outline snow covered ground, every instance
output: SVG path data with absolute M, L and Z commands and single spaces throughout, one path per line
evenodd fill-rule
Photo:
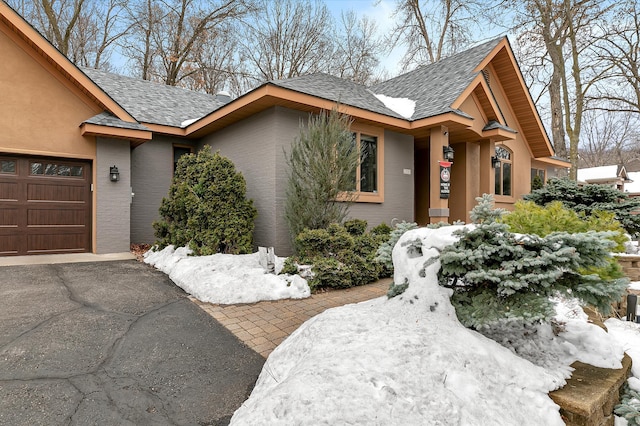
M 209 256 L 190 256 L 190 249 L 183 247 L 176 249 L 171 245 L 159 251 L 147 251 L 144 261 L 167 274 L 174 283 L 196 298 L 204 302 L 224 304 L 249 303 L 265 300 L 275 300 L 289 298 L 304 298 L 310 296 L 310 289 L 305 279 L 297 276 L 267 274 L 259 262 L 259 253 L 243 255 L 217 254 Z M 281 270 L 284 262 L 284 258 L 276 257 L 275 268 L 277 273 Z
M 624 350 L 634 359 L 633 376 L 640 377 L 640 325 L 612 319 L 607 320 L 608 333 L 588 322 L 581 308 L 572 300 L 558 300 L 557 317 L 566 324 L 562 333 L 555 336 L 549 326 L 538 326 L 525 337 L 511 323 L 485 331 L 492 339 L 460 325 L 449 301 L 449 291 L 437 284 L 438 263 L 428 267 L 424 278 L 418 273 L 427 258 L 437 255 L 437 249 L 454 242 L 453 231 L 460 227 L 452 226 L 433 230 L 423 228 L 405 233 L 400 242 L 420 238 L 423 242 L 423 257 L 409 257 L 399 243 L 394 250 L 395 282 L 409 282 L 409 288 L 401 295 L 389 300 L 385 297 L 328 310 L 306 322 L 279 346 L 268 358 L 249 399 L 235 412 L 230 425 L 358 424 L 362 425 L 562 425 L 558 407 L 548 396 L 548 392 L 563 386 L 571 371 L 570 364 L 577 360 L 607 368 L 620 368 Z M 241 299 L 268 300 L 284 297 L 306 297 L 308 289 L 290 277 L 280 284 L 265 278 L 257 263 L 257 254 L 244 256 L 215 255 L 203 260 L 187 256 L 185 248 L 147 255 L 146 261 L 167 272 L 176 283 L 199 298 L 231 300 L 234 290 L 242 294 Z M 634 377 L 629 383 L 640 390 L 640 380 Z M 623 419 L 616 419 L 616 426 L 627 424 Z

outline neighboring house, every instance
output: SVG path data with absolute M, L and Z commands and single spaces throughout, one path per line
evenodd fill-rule
M 530 190 L 532 176 L 551 177 L 569 165 L 552 157 L 554 153 L 506 38 L 492 40 L 439 62 L 428 65 L 370 88 L 321 73 L 266 83 L 236 99 L 203 94 L 95 70 L 77 68 L 5 3 L 0 1 L 0 90 L 2 94 L 0 148 L 0 251 L 1 255 L 80 252 L 102 253 L 128 251 L 130 242 L 154 242 L 152 225 L 162 198 L 167 194 L 177 157 L 209 145 L 231 159 L 247 180 L 247 193 L 258 209 L 255 244 L 275 247 L 278 254 L 289 254 L 290 241 L 283 213 L 287 177 L 285 153 L 311 114 L 338 107 L 352 117 L 356 141 L 369 154 L 357 171 L 358 200 L 350 210 L 351 216 L 365 219 L 373 226 L 398 220 L 429 222 L 468 220 L 477 196 L 494 192 L 497 206 L 507 208 Z M 451 148 L 456 153 L 452 167 L 440 163 Z M 118 181 L 111 180 L 113 166 L 118 168 Z
M 625 184 L 624 188 L 624 192 L 628 193 L 630 197 L 640 197 L 640 172 L 628 172 L 627 174 L 628 180 Z
M 616 165 L 609 165 L 607 166 L 602 166 L 578 169 L 577 174 L 577 179 L 578 183 L 589 184 L 597 184 L 610 186 L 624 192 L 626 187 L 625 183 L 630 183 L 630 179 L 624 166 Z

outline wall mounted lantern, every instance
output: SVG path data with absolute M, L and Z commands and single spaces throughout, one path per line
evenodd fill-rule
M 454 150 L 452 147 L 448 146 L 443 146 L 443 156 L 444 160 L 449 162 L 453 163 L 454 157 Z
M 495 156 L 492 156 L 491 159 L 491 166 L 495 169 L 500 168 L 501 162 L 499 158 Z
M 114 165 L 115 166 L 110 167 L 110 174 L 109 172 L 110 181 L 115 182 L 119 180 L 119 172 L 118 168 Z

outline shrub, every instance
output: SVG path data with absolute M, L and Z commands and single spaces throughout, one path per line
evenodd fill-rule
M 313 278 L 309 279 L 309 284 L 312 289 L 323 288 L 345 288 L 370 283 L 385 275 L 385 270 L 381 264 L 375 261 L 375 255 L 377 247 L 389 236 L 384 233 L 384 227 L 379 227 L 376 233 L 366 233 L 367 222 L 362 220 L 349 220 L 344 225 L 332 224 L 326 229 L 303 230 L 295 239 L 296 255 L 286 259 L 282 273 L 297 273 L 299 264 L 312 265 Z
M 509 226 L 496 220 L 497 212 L 491 209 L 492 197 L 485 194 L 471 214 L 477 226 L 456 231 L 460 239 L 454 244 L 443 249 L 439 257 L 441 265 L 439 276 L 441 285 L 452 288 L 453 292 L 451 299 L 460 320 L 465 326 L 475 328 L 507 318 L 520 320 L 526 324 L 550 320 L 554 313 L 550 296 L 563 295 L 576 298 L 606 313 L 613 301 L 619 300 L 627 285 L 627 280 L 620 278 L 609 279 L 590 272 L 591 268 L 608 268 L 611 250 L 615 243 L 611 240 L 612 232 L 592 232 L 571 234 L 564 232 L 554 232 L 544 237 L 533 235 L 517 235 L 510 232 Z
M 411 229 L 415 229 L 418 227 L 416 223 L 403 221 L 396 224 L 393 230 L 389 234 L 388 238 L 381 244 L 377 250 L 375 259 L 385 267 L 389 271 L 389 275 L 391 275 L 393 271 L 392 251 L 395 245 L 403 234 Z
M 562 231 L 570 233 L 576 233 L 592 231 L 612 231 L 611 239 L 615 242 L 613 252 L 624 252 L 627 239 L 624 229 L 616 219 L 614 212 L 594 211 L 589 217 L 583 212 L 578 213 L 565 207 L 560 201 L 554 201 L 542 206 L 536 204 L 530 201 L 517 201 L 514 210 L 504 215 L 499 220 L 509 225 L 510 231 L 525 234 L 535 234 L 543 237 L 553 232 Z
M 217 153 L 213 154 L 208 146 L 198 153 L 182 156 L 178 162 L 168 197 L 163 198 L 159 211 L 161 219 L 153 224 L 158 246 L 162 248 L 168 245 L 183 246 L 188 245 L 196 255 L 207 255 L 217 253 L 248 253 L 252 251 L 254 223 L 257 212 L 251 200 L 246 199 L 246 184 L 242 175 L 236 171 L 233 162 Z
M 350 234 L 354 236 L 360 236 L 365 234 L 367 226 L 367 221 L 359 219 L 352 219 L 344 222 L 344 227 L 346 231 Z
M 565 207 L 580 213 L 584 212 L 587 217 L 598 211 L 612 212 L 627 232 L 632 235 L 637 235 L 640 231 L 640 216 L 633 213 L 640 210 L 640 198 L 631 198 L 626 194 L 614 188 L 604 185 L 589 184 L 580 186 L 574 181 L 563 178 L 549 179 L 545 186 L 524 196 L 525 200 L 532 201 L 542 206 L 554 201 L 561 201 Z
M 347 215 L 349 206 L 354 195 L 344 191 L 352 187 L 355 181 L 354 172 L 360 160 L 360 154 L 353 146 L 352 134 L 349 128 L 351 122 L 350 118 L 334 109 L 330 112 L 324 111 L 318 115 L 311 115 L 306 129 L 301 129 L 300 134 L 291 146 L 290 151 L 286 158 L 288 169 L 288 179 L 285 206 L 285 216 L 292 240 L 305 229 L 319 229 L 326 228 L 332 223 L 342 223 Z M 337 201 L 340 194 L 347 194 L 343 200 Z

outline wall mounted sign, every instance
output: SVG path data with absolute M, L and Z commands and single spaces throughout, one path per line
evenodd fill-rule
M 440 199 L 448 199 L 450 194 L 450 187 L 451 167 L 452 163 L 445 161 L 439 161 L 440 171 Z

